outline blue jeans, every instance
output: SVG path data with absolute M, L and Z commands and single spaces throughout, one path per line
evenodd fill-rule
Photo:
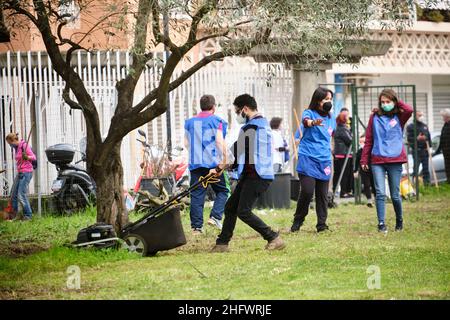
M 32 178 L 32 172 L 28 172 L 26 173 L 19 173 L 17 179 L 17 183 L 13 184 L 12 195 L 12 206 L 15 213 L 18 213 L 19 205 L 19 201 L 23 208 L 24 213 L 24 217 L 28 218 L 32 218 L 32 212 L 30 204 L 27 196 L 29 183 Z
M 225 204 L 228 198 L 230 191 L 229 180 L 227 174 L 225 173 L 219 177 L 220 181 L 211 185 L 212 188 L 216 195 L 213 207 L 210 216 L 215 218 L 221 220 L 224 212 Z M 190 210 L 191 228 L 203 228 L 203 213 L 206 191 L 207 191 L 203 186 L 199 186 L 190 193 Z M 205 176 L 209 173 L 210 169 L 206 168 L 198 168 L 190 172 L 190 184 L 192 185 L 196 183 L 201 176 Z
M 376 207 L 378 219 L 379 224 L 385 224 L 385 201 L 386 197 L 385 182 L 385 177 L 387 172 L 388 178 L 389 188 L 394 209 L 396 216 L 397 221 L 402 221 L 402 200 L 400 194 L 400 183 L 402 171 L 402 164 L 398 163 L 391 164 L 374 164 L 371 166 L 373 175 L 376 193 Z

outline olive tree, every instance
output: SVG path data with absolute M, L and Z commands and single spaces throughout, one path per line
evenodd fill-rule
M 97 221 L 113 224 L 119 231 L 128 221 L 123 199 L 123 170 L 120 155 L 121 142 L 128 133 L 162 115 L 166 110 L 168 93 L 174 90 L 196 72 L 208 64 L 232 55 L 247 55 L 252 50 L 258 49 L 269 54 L 272 50 L 295 55 L 303 64 L 312 66 L 326 59 L 342 62 L 346 62 L 345 49 L 348 41 L 366 39 L 372 23 L 384 27 L 403 25 L 405 21 L 398 13 L 408 9 L 409 1 L 367 0 L 198 0 L 121 0 L 117 1 L 101 0 L 74 0 L 80 10 L 80 16 L 93 10 L 103 9 L 103 16 L 92 23 L 85 35 L 74 37 L 65 30 L 70 20 L 70 14 L 61 12 L 60 7 L 66 0 L 0 0 L 5 22 L 14 37 L 14 31 L 19 29 L 24 21 L 37 29 L 56 72 L 65 82 L 63 98 L 69 108 L 82 111 L 87 131 L 87 169 L 97 184 Z M 106 139 L 102 140 L 98 109 L 76 69 L 71 66 L 72 55 L 78 50 L 96 51 L 96 44 L 89 40 L 89 33 L 102 30 L 112 36 L 130 38 L 131 64 L 126 76 L 115 84 L 117 100 Z M 158 86 L 137 103 L 133 103 L 133 96 L 139 79 L 148 62 L 154 58 L 154 52 L 163 45 L 170 53 L 159 78 Z M 174 72 L 179 64 L 194 47 L 210 39 L 218 39 L 221 49 L 194 62 L 191 66 L 174 77 Z M 163 16 L 169 17 L 166 31 Z

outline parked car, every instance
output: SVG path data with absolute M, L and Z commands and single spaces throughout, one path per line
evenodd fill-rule
M 438 183 L 442 183 L 446 181 L 446 176 L 444 162 L 443 153 L 434 154 L 435 150 L 438 148 L 440 140 L 440 132 L 435 131 L 430 133 L 431 135 L 431 152 L 433 156 L 432 161 L 429 166 L 430 174 L 430 180 L 431 184 L 435 184 L 434 177 L 432 171 L 432 165 L 433 165 L 436 174 L 436 178 Z M 412 176 L 414 168 L 413 165 L 414 163 L 412 153 L 412 149 L 408 155 L 408 166 L 410 176 Z M 402 175 L 406 175 L 406 163 L 403 167 L 403 171 Z M 420 164 L 419 169 L 419 175 L 422 175 L 422 167 Z

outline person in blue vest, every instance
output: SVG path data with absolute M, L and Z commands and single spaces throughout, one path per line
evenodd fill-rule
M 214 114 L 216 106 L 215 98 L 211 95 L 203 95 L 200 100 L 200 107 L 202 111 L 196 116 L 185 121 L 185 143 L 189 151 L 190 184 L 193 185 L 198 181 L 200 177 L 207 175 L 211 169 L 215 167 L 224 160 L 222 150 L 224 144 L 227 131 L 227 123 L 222 119 Z M 224 210 L 224 207 L 230 192 L 229 181 L 226 171 L 218 176 L 220 181 L 211 185 L 216 196 L 208 223 L 220 229 L 223 227 L 221 222 Z M 193 235 L 198 235 L 203 233 L 203 212 L 206 192 L 206 188 L 202 187 L 198 187 L 191 192 L 190 211 L 191 226 Z
M 403 142 L 403 132 L 405 125 L 413 112 L 413 108 L 399 99 L 397 93 L 391 89 L 383 89 L 380 94 L 378 100 L 378 108 L 375 108 L 370 116 L 366 131 L 366 138 L 360 161 L 361 167 L 365 172 L 371 169 L 373 177 L 376 192 L 375 199 L 378 222 L 378 231 L 384 233 L 388 232 L 385 222 L 385 205 L 386 197 L 385 178 L 387 174 L 392 203 L 396 216 L 395 232 L 403 230 L 403 216 L 402 201 L 400 193 L 400 185 L 402 174 L 402 164 L 408 162 L 405 148 Z
M 317 222 L 316 228 L 318 233 L 329 229 L 326 223 L 328 211 L 327 202 L 327 197 L 332 168 L 331 139 L 337 124 L 331 114 L 333 93 L 329 90 L 325 88 L 319 87 L 314 92 L 310 103 L 308 109 L 303 112 L 302 117 L 303 133 L 298 150 L 298 158 L 297 171 L 299 175 L 300 185 L 301 189 L 293 222 L 291 228 L 291 232 L 297 232 L 303 224 L 306 216 L 307 216 L 310 203 L 315 191 Z
M 238 217 L 244 222 L 260 234 L 267 241 L 266 250 L 277 250 L 285 248 L 285 244 L 277 232 L 276 232 L 251 211 L 258 197 L 267 190 L 274 177 L 272 154 L 272 136 L 270 127 L 268 121 L 258 112 L 256 100 L 252 96 L 245 94 L 235 97 L 234 104 L 238 122 L 244 124 L 241 128 L 237 142 L 234 145 L 233 150 L 235 161 L 234 165 L 237 166 L 239 179 L 235 189 L 225 205 L 225 216 L 222 230 L 216 241 L 216 245 L 212 248 L 211 252 L 225 252 L 229 251 L 228 245 L 232 237 Z M 225 167 L 221 165 L 210 171 L 213 173 L 221 172 Z

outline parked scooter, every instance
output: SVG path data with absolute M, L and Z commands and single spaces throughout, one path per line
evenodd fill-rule
M 85 153 L 81 152 L 83 158 L 72 165 L 72 162 L 76 151 L 72 145 L 68 144 L 56 144 L 45 150 L 48 161 L 55 165 L 58 172 L 57 179 L 53 181 L 52 187 L 53 195 L 55 199 L 56 208 L 59 213 L 63 213 L 70 214 L 83 209 L 90 204 L 95 204 L 96 200 L 96 188 L 94 180 L 88 174 L 85 169 L 76 165 L 82 161 L 86 161 Z

